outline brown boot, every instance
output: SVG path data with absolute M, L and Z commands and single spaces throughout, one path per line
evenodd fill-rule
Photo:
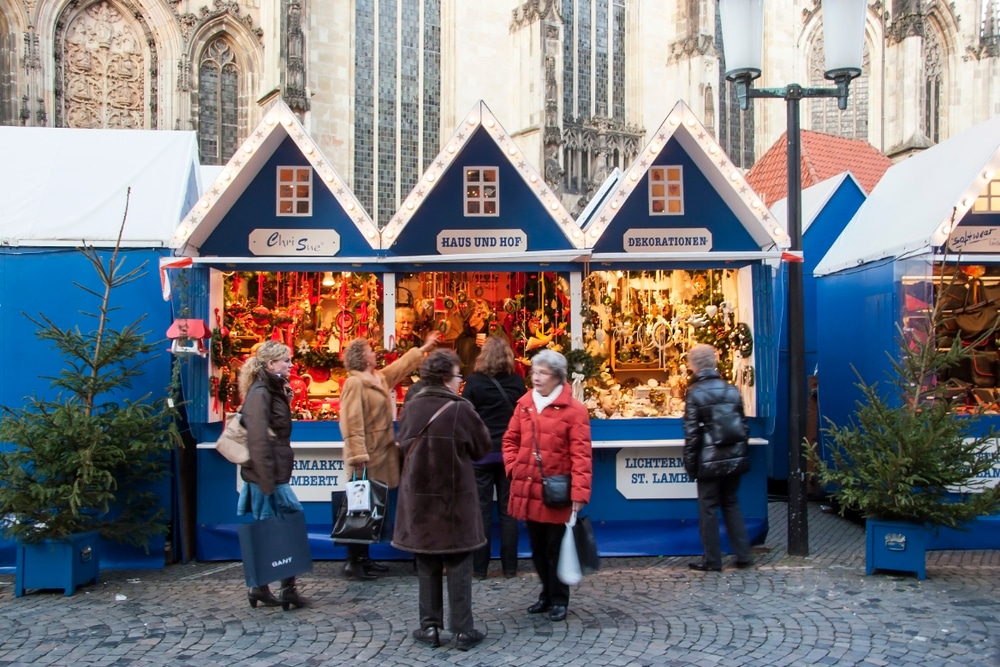
M 295 577 L 281 580 L 281 587 L 278 594 L 277 599 L 283 610 L 287 611 L 292 606 L 299 608 L 309 606 L 312 602 L 307 598 L 301 596 L 297 590 Z
M 251 608 L 256 608 L 259 602 L 267 607 L 276 607 L 282 604 L 273 594 L 270 590 L 268 585 L 248 588 L 247 595 Z

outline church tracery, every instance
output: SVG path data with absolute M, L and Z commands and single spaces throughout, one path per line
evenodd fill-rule
M 238 148 L 240 119 L 239 96 L 241 71 L 234 56 L 234 49 L 226 37 L 218 37 L 210 42 L 204 50 L 199 63 L 198 76 L 198 135 L 201 164 L 225 164 Z
M 851 83 L 846 110 L 840 110 L 836 98 L 814 98 L 809 100 L 809 129 L 820 132 L 851 139 L 868 140 L 869 83 L 870 79 L 871 63 L 869 43 L 866 38 L 863 49 L 862 74 Z M 822 30 L 817 30 L 812 41 L 808 57 L 810 86 L 819 87 L 830 86 L 831 82 L 825 78 L 825 61 Z
M 924 33 L 924 72 L 925 84 L 923 92 L 923 131 L 927 138 L 937 144 L 941 139 L 940 133 L 942 108 L 946 106 L 944 102 L 944 81 L 946 52 L 939 33 L 932 25 L 926 25 Z

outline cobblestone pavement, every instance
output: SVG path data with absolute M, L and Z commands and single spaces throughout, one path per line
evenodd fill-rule
M 810 558 L 786 555 L 785 505 L 772 502 L 768 543 L 755 551 L 755 568 L 702 574 L 687 569 L 690 558 L 605 558 L 602 570 L 572 590 L 568 620 L 558 623 L 524 613 L 539 592 L 529 561 L 521 561 L 517 579 L 495 576 L 473 583 L 476 624 L 488 634 L 484 642 L 465 654 L 449 644 L 435 650 L 414 642 L 409 633 L 416 627 L 417 585 L 409 562 L 391 563 L 391 573 L 374 582 L 347 582 L 339 576 L 339 562 L 317 562 L 313 573 L 300 579 L 314 606 L 289 612 L 247 606 L 240 563 L 202 563 L 170 566 L 162 571 L 102 572 L 103 581 L 66 599 L 60 592 L 39 592 L 14 599 L 12 576 L 0 576 L 0 665 L 331 665 L 354 664 L 405 665 L 611 665 L 617 667 L 656 665 L 1000 665 L 1000 606 L 995 585 L 1000 579 L 1000 551 L 929 552 L 927 562 L 928 577 L 923 583 L 912 576 L 864 575 L 864 528 L 809 505 Z

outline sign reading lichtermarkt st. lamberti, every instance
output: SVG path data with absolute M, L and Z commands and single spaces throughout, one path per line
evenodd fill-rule
M 616 487 L 626 499 L 692 499 L 697 497 L 696 484 L 688 478 L 683 466 L 682 446 L 655 448 L 623 448 L 616 454 Z
M 334 230 L 328 229 L 257 229 L 249 234 L 249 251 L 256 256 L 334 256 L 340 251 L 340 234 Z
M 712 250 L 713 240 L 711 231 L 706 228 L 657 228 L 655 229 L 629 229 L 623 235 L 623 248 L 625 252 L 642 252 L 646 253 L 667 252 L 704 252 Z
M 480 254 L 522 252 L 527 252 L 527 237 L 524 231 L 517 229 L 481 229 L 469 230 L 454 229 L 442 230 L 437 237 L 437 250 L 439 254 Z
M 331 491 L 345 491 L 349 475 L 345 475 L 341 449 L 296 449 L 292 475 L 289 483 L 300 502 L 329 502 Z M 237 492 L 243 485 L 237 465 Z

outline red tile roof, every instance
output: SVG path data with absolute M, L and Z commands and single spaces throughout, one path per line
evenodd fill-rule
M 893 162 L 865 141 L 849 139 L 801 129 L 801 167 L 802 189 L 809 187 L 846 171 L 850 171 L 868 195 Z M 746 177 L 748 182 L 769 207 L 787 196 L 787 157 L 785 132 L 775 143 L 751 168 Z

